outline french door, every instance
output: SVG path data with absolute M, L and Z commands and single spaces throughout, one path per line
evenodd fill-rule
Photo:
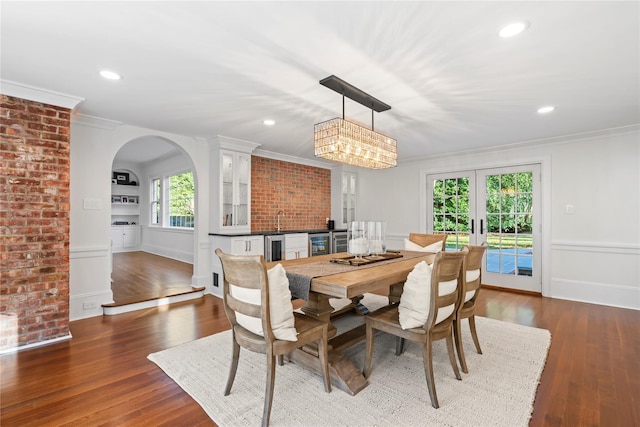
M 452 173 L 427 175 L 427 232 L 448 234 L 446 250 L 457 250 L 466 245 L 483 245 L 488 246 L 484 262 L 483 283 L 497 286 L 537 292 L 541 292 L 541 276 L 540 169 L 539 165 L 525 165 L 521 166 L 476 170 Z

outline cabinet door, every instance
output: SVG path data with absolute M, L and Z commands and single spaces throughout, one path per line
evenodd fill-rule
M 248 243 L 246 237 L 236 237 L 230 239 L 231 246 L 230 251 L 231 249 L 231 254 L 236 255 L 245 255 L 248 250 Z
M 252 236 L 247 238 L 248 244 L 248 250 L 247 254 L 252 255 L 264 255 L 264 240 L 263 236 Z
M 126 249 L 134 249 L 138 247 L 139 243 L 139 231 L 138 227 L 134 226 L 132 227 L 123 227 L 123 237 L 122 235 L 123 247 Z
M 250 188 L 251 176 L 251 158 L 250 154 L 231 152 L 233 151 L 221 151 L 221 163 L 220 167 L 221 171 L 221 198 L 220 202 L 221 206 L 221 228 L 227 230 L 250 231 L 250 208 L 251 192 Z
M 123 232 L 122 227 L 111 227 L 110 231 L 111 245 L 112 252 L 117 252 L 122 251 L 123 247 Z
M 249 225 L 250 208 L 250 190 L 251 168 L 251 156 L 246 154 L 237 153 L 237 159 L 236 180 L 237 184 L 236 191 L 236 217 L 234 223 L 235 226 L 246 227 Z

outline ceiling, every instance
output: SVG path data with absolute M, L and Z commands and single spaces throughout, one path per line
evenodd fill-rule
M 640 3 L 635 1 L 541 2 L 314 2 L 56 2 L 1 2 L 1 53 L 0 76 L 2 80 L 83 98 L 75 113 L 183 135 L 209 138 L 219 135 L 260 143 L 262 150 L 313 159 L 313 124 L 342 115 L 342 96 L 318 83 L 332 73 L 393 107 L 375 115 L 375 129 L 398 139 L 400 163 L 414 158 L 504 145 L 640 124 Z M 346 99 L 345 118 L 371 126 L 371 110 Z M 519 35 L 505 40 L 496 35 L 502 26 L 516 20 L 527 20 L 531 26 Z M 122 74 L 123 80 L 107 81 L 97 73 L 105 68 Z M 555 112 L 543 115 L 535 111 L 542 106 L 555 105 Z M 262 125 L 266 118 L 276 120 L 275 127 Z M 141 149 L 140 156 L 160 150 Z

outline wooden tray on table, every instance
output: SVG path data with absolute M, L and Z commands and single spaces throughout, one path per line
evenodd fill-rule
M 365 256 L 358 258 L 354 256 L 350 256 L 341 258 L 334 258 L 329 261 L 331 262 L 346 265 L 350 265 L 357 266 L 366 265 L 382 261 L 399 258 L 403 257 L 402 253 L 390 251 L 383 254 L 375 255 L 371 255 Z

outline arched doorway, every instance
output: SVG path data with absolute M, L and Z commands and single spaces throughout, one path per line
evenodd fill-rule
M 133 139 L 122 146 L 113 159 L 112 172 L 111 236 L 112 252 L 111 286 L 115 305 L 130 304 L 178 295 L 183 295 L 194 290 L 191 284 L 194 268 L 195 256 L 194 251 L 196 190 L 197 177 L 193 162 L 187 152 L 176 143 L 166 138 L 157 136 L 145 136 Z M 185 186 L 180 194 L 184 197 L 192 196 L 190 201 L 183 201 L 181 205 L 174 203 L 177 198 L 176 191 L 178 180 Z

